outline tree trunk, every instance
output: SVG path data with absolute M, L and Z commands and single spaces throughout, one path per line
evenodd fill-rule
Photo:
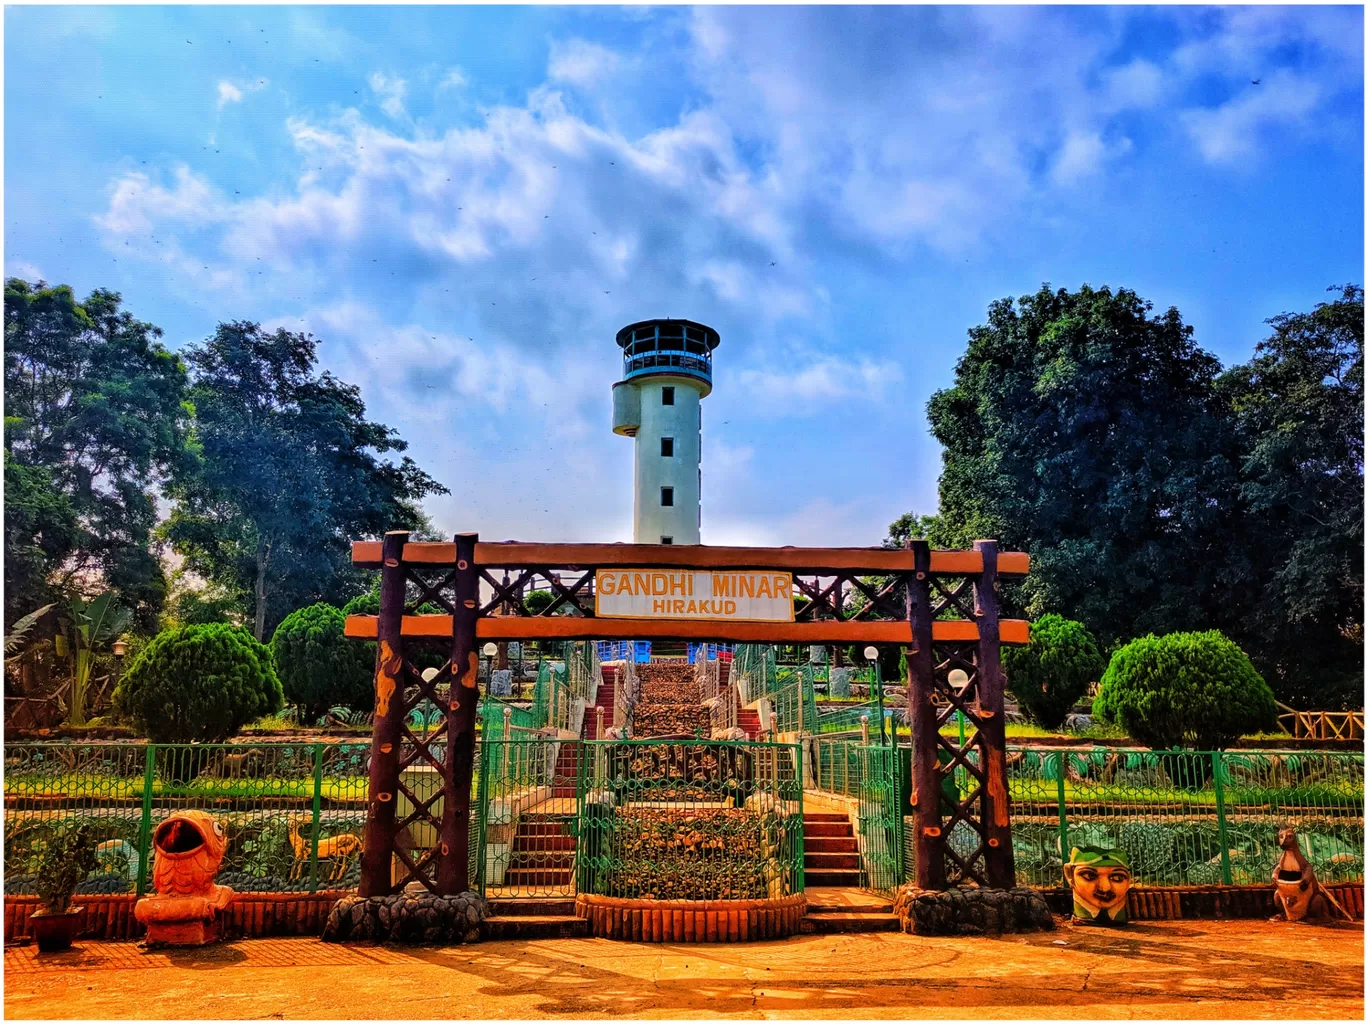
M 263 642 L 266 611 L 266 572 L 270 551 L 270 542 L 264 539 L 259 541 L 256 560 L 257 570 L 255 589 L 255 604 L 254 635 L 258 642 Z

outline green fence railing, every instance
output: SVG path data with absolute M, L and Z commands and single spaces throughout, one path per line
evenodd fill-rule
M 146 892 L 154 853 L 149 837 L 158 822 L 179 809 L 211 811 L 224 825 L 229 840 L 218 881 L 241 891 L 313 891 L 356 886 L 360 870 L 360 838 L 364 834 L 369 744 L 342 743 L 159 745 L 143 743 L 11 743 L 5 746 L 4 892 L 29 893 L 45 844 L 63 830 L 86 824 L 98 845 L 99 868 L 79 886 L 77 892 Z M 325 842 L 350 835 L 354 841 Z
M 1018 883 L 1047 887 L 1062 885 L 1062 864 L 1073 846 L 1102 845 L 1126 850 L 1137 882 L 1168 885 L 1267 884 L 1278 855 L 1277 832 L 1290 827 L 1298 831 L 1303 851 L 1324 881 L 1362 881 L 1364 875 L 1363 756 L 1357 753 L 1252 751 L 1158 752 L 1104 748 L 1049 749 L 1008 746 L 1008 758 L 1014 854 Z M 885 748 L 847 737 L 813 737 L 814 785 L 820 791 L 859 799 L 863 821 L 885 786 L 874 752 Z M 907 798 L 911 750 L 900 745 L 895 772 L 902 815 L 912 813 Z M 947 843 L 963 856 L 970 853 L 978 840 L 962 822 L 947 835 Z M 911 828 L 903 821 L 901 877 L 912 877 Z M 954 773 L 945 785 L 963 795 L 971 780 L 963 771 Z
M 1364 775 L 1362 754 L 1318 751 L 1155 752 L 1101 748 L 1058 750 L 1011 748 L 1009 752 L 1009 790 L 1012 800 L 1014 852 L 1019 880 L 1034 885 L 1059 885 L 1062 861 L 1074 845 L 1112 845 L 1127 851 L 1136 881 L 1171 885 L 1268 883 L 1279 853 L 1277 832 L 1290 827 L 1298 831 L 1303 851 L 1324 881 L 1362 881 L 1364 865 Z
M 549 737 L 488 741 L 483 744 L 477 816 L 482 821 L 480 882 L 486 895 L 502 897 L 564 895 L 587 892 L 627 897 L 691 899 L 756 898 L 802 892 L 802 752 L 799 746 L 741 742 L 656 740 L 614 741 L 558 741 Z

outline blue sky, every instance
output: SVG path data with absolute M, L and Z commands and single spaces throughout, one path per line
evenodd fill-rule
M 162 327 L 172 348 L 207 337 L 219 320 L 250 319 L 314 332 L 326 367 L 361 387 L 371 416 L 400 429 L 417 461 L 453 491 L 427 506 L 441 531 L 477 530 L 488 539 L 630 540 L 632 442 L 610 434 L 610 389 L 621 367 L 613 336 L 626 323 L 658 315 L 698 319 L 720 330 L 715 392 L 704 402 L 704 543 L 875 544 L 902 511 L 932 512 L 941 460 L 924 414 L 992 300 L 1052 286 L 1129 285 L 1162 309 L 1176 304 L 1203 345 L 1228 364 L 1249 358 L 1268 316 L 1322 302 L 1327 285 L 1363 280 L 1363 32 L 1361 8 L 205 8 L 44 6 L 5 8 L 5 273 L 121 292 L 130 310 Z

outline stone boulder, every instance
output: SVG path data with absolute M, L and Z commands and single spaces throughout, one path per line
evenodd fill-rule
M 1008 890 L 971 887 L 960 887 L 942 891 L 920 889 L 909 883 L 900 889 L 895 898 L 894 911 L 904 932 L 919 935 L 948 936 L 981 935 L 989 936 L 1020 932 L 1054 930 L 1055 922 L 1043 895 L 1029 887 L 1018 887 Z

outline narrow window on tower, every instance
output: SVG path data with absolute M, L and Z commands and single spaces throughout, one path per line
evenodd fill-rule
M 674 439 L 671 437 L 661 437 L 661 449 L 660 453 L 662 457 L 673 457 L 674 453 Z
M 671 386 L 662 387 L 662 405 L 671 406 L 675 405 L 675 388 Z
M 661 487 L 661 505 L 665 507 L 673 507 L 673 487 Z
M 673 545 L 673 538 L 670 536 L 661 536 L 660 541 L 661 545 Z

